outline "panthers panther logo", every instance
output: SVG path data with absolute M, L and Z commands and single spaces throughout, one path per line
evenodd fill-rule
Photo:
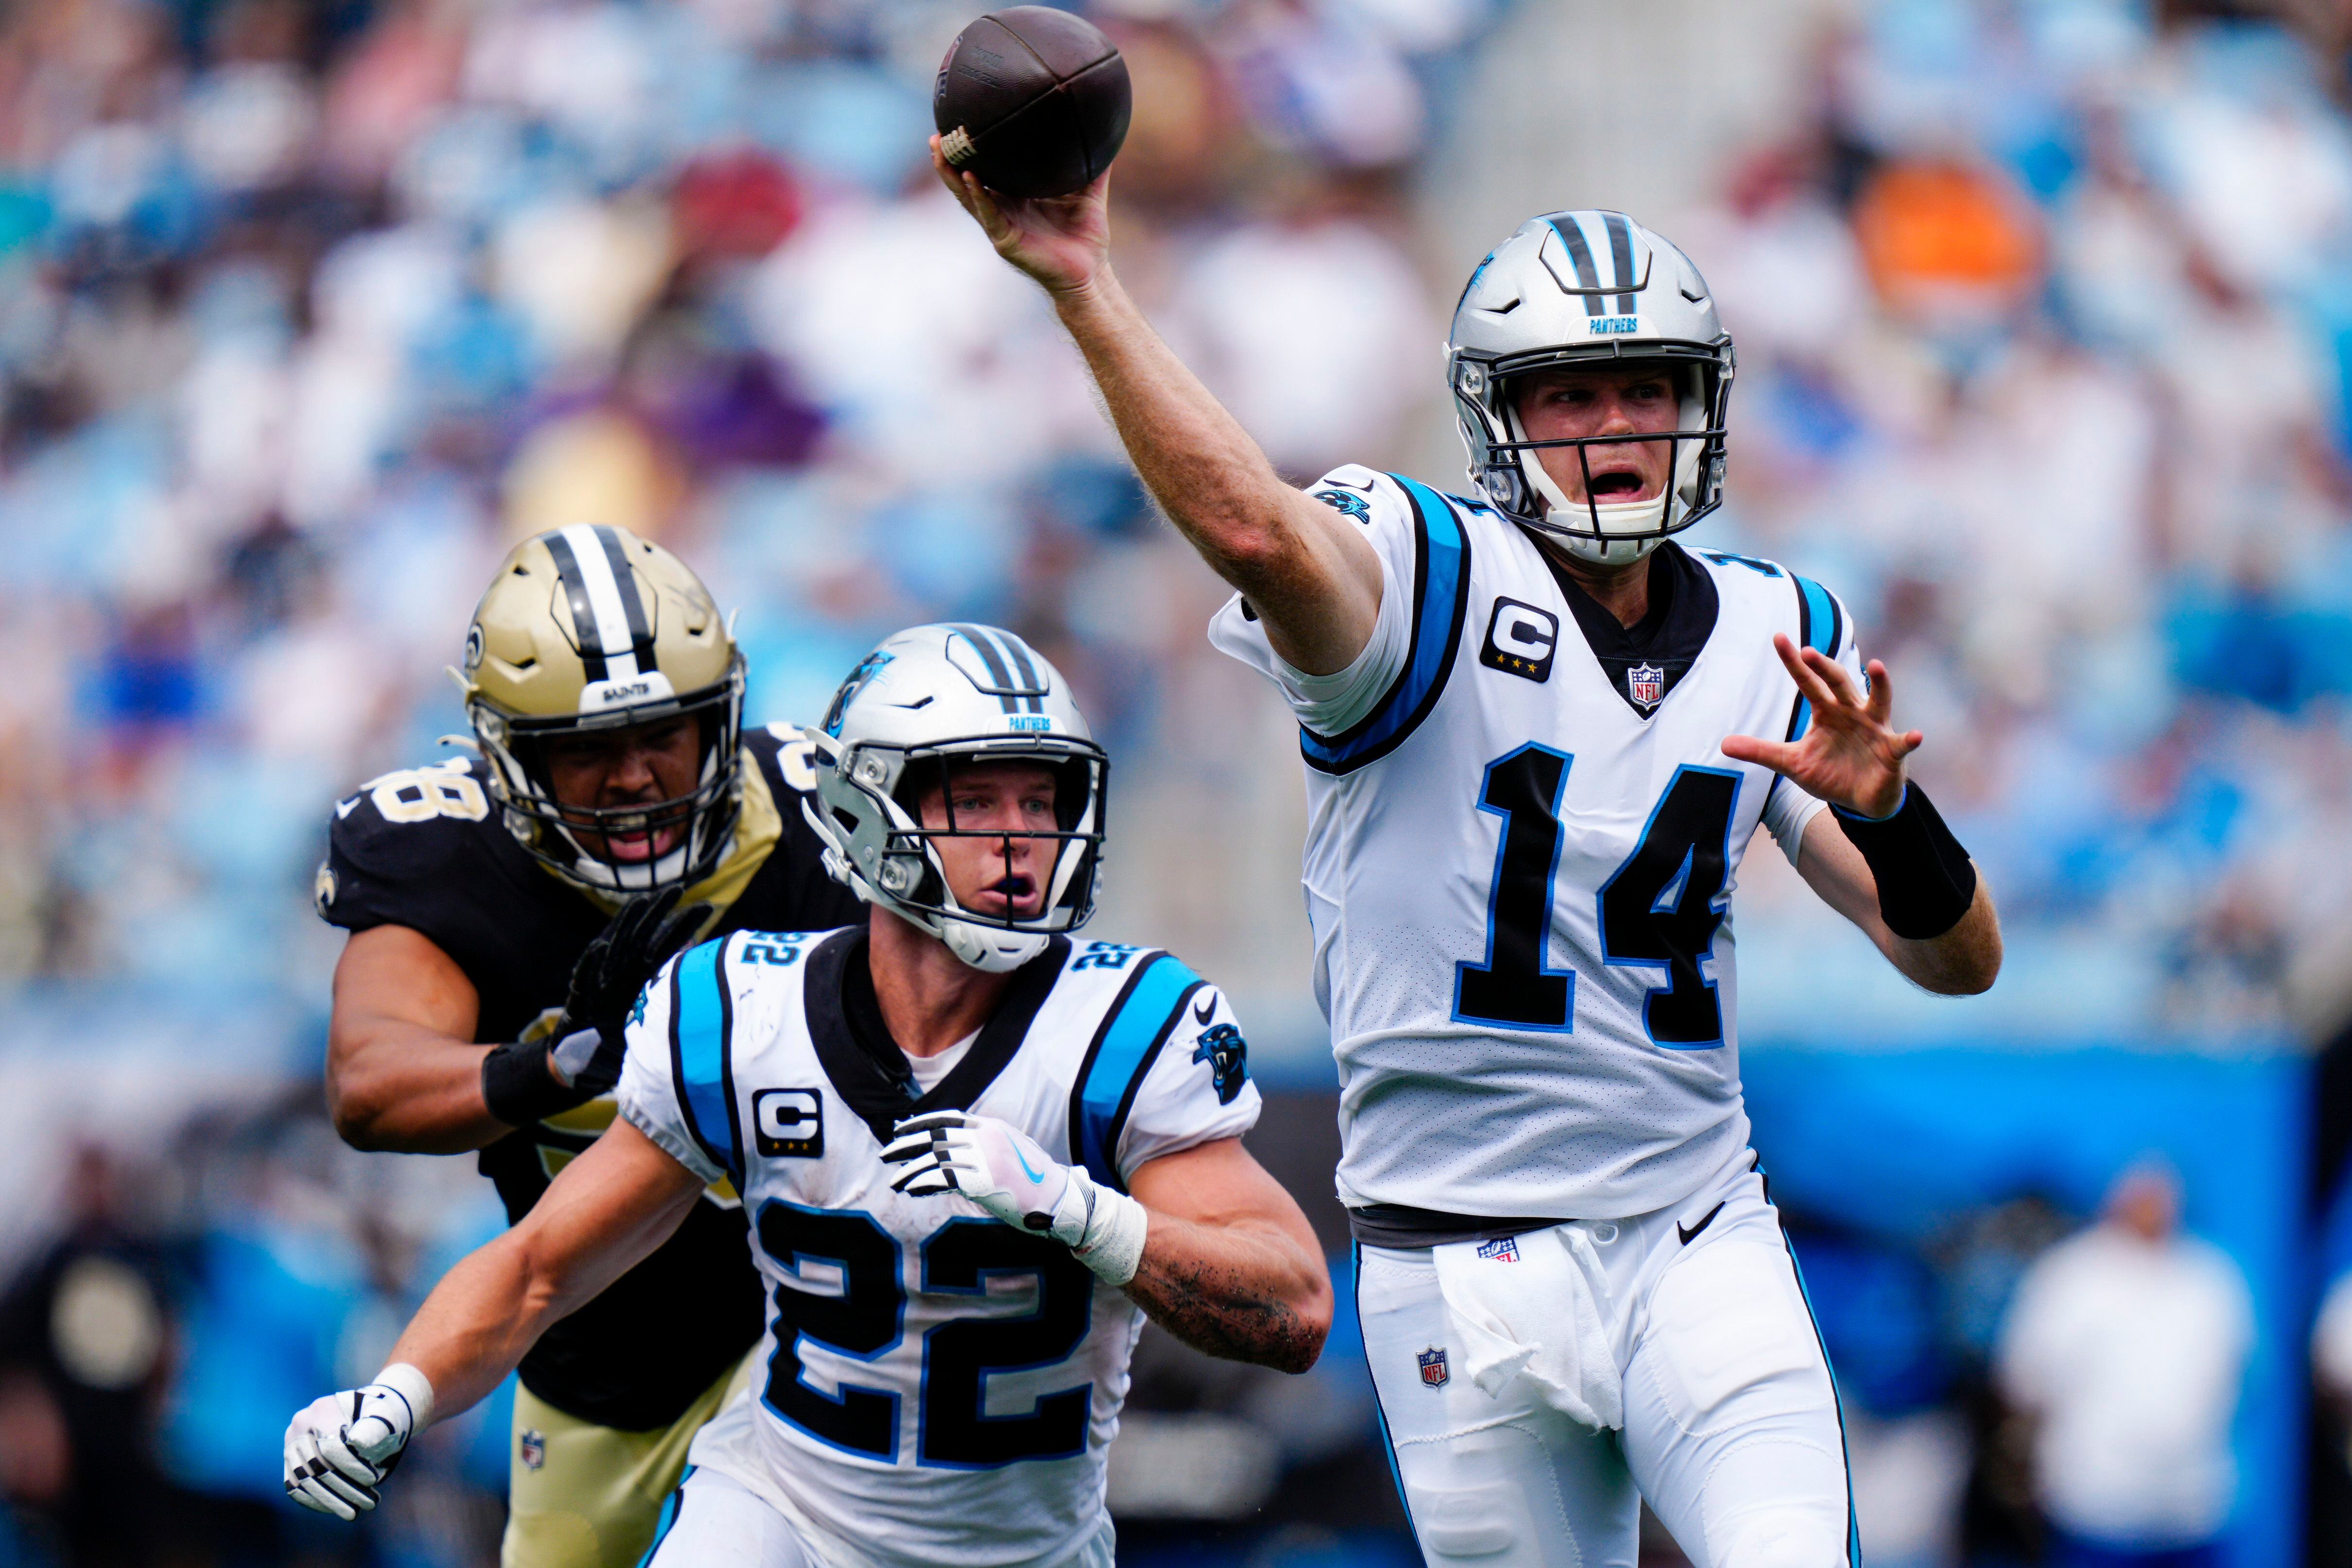
M 1333 507 L 1347 516 L 1360 522 L 1368 522 L 1370 516 L 1369 503 L 1363 497 L 1337 489 L 1327 489 L 1314 493 L 1314 498 Z
M 892 653 L 877 651 L 870 653 L 853 670 L 835 693 L 825 715 L 822 727 L 826 734 L 838 737 L 846 709 L 859 693 L 896 657 Z
M 1212 1068 L 1213 1086 L 1221 1104 L 1231 1104 L 1247 1078 L 1245 1040 L 1236 1026 L 1229 1022 L 1217 1024 L 1201 1033 L 1192 1059 L 1195 1062 L 1207 1062 Z

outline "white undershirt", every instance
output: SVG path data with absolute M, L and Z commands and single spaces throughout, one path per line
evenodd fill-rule
M 926 1095 L 941 1082 L 963 1058 L 981 1032 L 976 1030 L 941 1051 L 927 1057 L 919 1057 L 907 1052 L 909 1070 L 920 1092 Z

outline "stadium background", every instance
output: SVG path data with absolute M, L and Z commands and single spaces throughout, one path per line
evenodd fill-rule
M 1141 501 L 1040 298 L 999 265 L 924 171 L 929 72 L 976 1 L 22 0 L 0 14 L 0 1562 L 55 1563 L 76 1531 L 150 1531 L 183 1562 L 479 1563 L 499 1523 L 503 1410 L 438 1430 L 364 1532 L 291 1518 L 277 1497 L 278 1433 L 299 1404 L 367 1375 L 414 1301 L 499 1218 L 469 1161 L 352 1154 L 322 1119 L 319 1079 L 334 936 L 307 907 L 329 801 L 465 727 L 447 677 L 474 596 L 508 541 L 555 522 L 622 522 L 676 546 L 741 616 L 755 721 L 804 719 L 879 632 L 922 618 L 989 618 L 1021 630 L 1068 670 L 1116 757 L 1112 892 L 1100 930 L 1175 947 L 1236 994 L 1271 1110 L 1257 1142 L 1336 1245 L 1328 1063 L 1303 981 L 1297 766 L 1279 705 L 1202 637 L 1219 590 Z M 2150 1148 L 2182 1172 L 2190 1228 L 2225 1246 L 2254 1288 L 2260 1332 L 2239 1424 L 2234 1568 L 2346 1561 L 2342 1431 L 2314 1409 L 2305 1346 L 2316 1292 L 2352 1260 L 2352 1220 L 2334 1199 L 2352 1099 L 2327 1047 L 2352 1009 L 2352 132 L 2342 6 L 2104 0 L 1099 0 L 1135 74 L 1137 121 L 1114 183 L 1117 258 L 1157 322 L 1294 477 L 1354 458 L 1458 484 L 1436 350 L 1459 278 L 1530 211 L 1622 206 L 1683 243 L 1715 284 L 1740 351 L 1730 499 L 1705 542 L 1780 559 L 1838 587 L 1929 740 L 1916 764 L 2001 896 L 2009 968 L 1985 998 L 1929 1002 L 1761 853 L 1738 895 L 1748 1084 L 1853 1412 L 1864 1540 L 1878 1564 L 2030 1562 L 2034 1540 L 1985 1359 L 2018 1271 Z M 1149 1343 L 1113 1484 L 1130 1563 L 1406 1562 L 1347 1324 L 1310 1379 L 1251 1375 Z

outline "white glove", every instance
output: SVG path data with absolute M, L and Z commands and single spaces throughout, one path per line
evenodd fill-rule
M 899 1123 L 883 1161 L 909 1167 L 893 1185 L 894 1190 L 920 1197 L 958 1192 L 1005 1224 L 1050 1236 L 1065 1244 L 1098 1276 L 1116 1286 L 1131 1281 L 1142 1257 L 1148 1211 L 1132 1198 L 1094 1181 L 1085 1170 L 1057 1163 L 1029 1135 L 998 1118 L 961 1111 L 940 1111 Z
M 430 1421 L 433 1398 L 431 1385 L 419 1370 L 404 1363 L 386 1366 L 374 1384 L 317 1400 L 298 1414 L 289 1427 L 284 1443 L 285 1489 L 292 1500 L 311 1510 L 351 1520 L 378 1505 L 377 1486 L 390 1474 L 413 1435 Z

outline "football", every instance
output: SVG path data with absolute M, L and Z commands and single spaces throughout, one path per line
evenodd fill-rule
M 947 163 L 976 173 L 986 187 L 1016 198 L 1056 197 L 1079 191 L 1103 173 L 1118 152 L 1129 127 L 1131 101 L 1129 74 L 1121 54 L 1104 34 L 1081 17 L 1046 5 L 1018 5 L 980 16 L 959 33 L 941 63 L 934 88 L 934 118 Z

